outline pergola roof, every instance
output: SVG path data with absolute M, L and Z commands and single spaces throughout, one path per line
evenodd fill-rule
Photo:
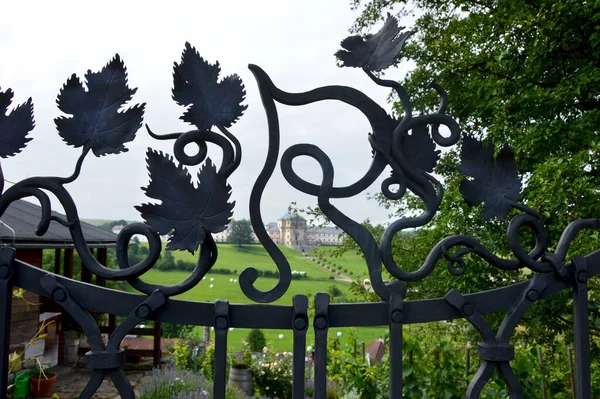
M 23 200 L 19 200 L 12 203 L 0 218 L 0 220 L 14 230 L 14 237 L 12 231 L 4 225 L 0 224 L 0 244 L 5 245 L 12 245 L 14 240 L 14 248 L 69 248 L 73 247 L 73 242 L 68 228 L 54 221 L 51 222 L 47 232 L 42 236 L 37 236 L 35 233 L 37 226 L 41 219 L 41 206 Z M 116 244 L 116 234 L 101 229 L 85 222 L 80 222 L 84 237 L 89 247 L 95 248 L 100 247 L 114 247 Z M 60 213 L 52 211 L 52 215 L 60 218 L 66 221 L 66 216 Z

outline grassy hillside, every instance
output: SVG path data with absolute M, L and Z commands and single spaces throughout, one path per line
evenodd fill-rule
M 338 257 L 331 256 L 336 247 L 326 246 L 322 246 L 310 252 L 310 255 L 315 257 L 319 254 L 323 255 L 325 260 L 331 264 L 341 265 L 343 268 L 353 272 L 353 278 L 368 278 L 368 269 L 365 261 L 363 257 L 351 251 L 346 252 L 342 255 Z

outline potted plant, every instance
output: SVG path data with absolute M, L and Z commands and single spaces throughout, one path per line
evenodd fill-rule
M 46 363 L 42 364 L 37 358 L 34 367 L 31 369 L 30 374 L 32 393 L 35 397 L 50 397 L 53 391 L 53 387 L 56 380 L 56 375 L 50 371 L 51 365 Z

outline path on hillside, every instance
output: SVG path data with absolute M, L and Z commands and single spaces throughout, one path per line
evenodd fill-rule
M 336 276 L 335 280 L 333 281 L 340 281 L 348 283 L 351 283 L 355 281 L 355 280 L 343 274 L 339 274 L 332 272 L 323 265 L 318 264 L 315 260 L 317 258 L 310 256 L 306 256 L 306 258 L 313 262 L 317 266 L 326 271 L 330 272 L 331 274 Z

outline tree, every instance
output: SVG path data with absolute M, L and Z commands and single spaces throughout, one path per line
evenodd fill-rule
M 264 347 L 266 347 L 266 339 L 264 333 L 259 329 L 255 328 L 250 330 L 246 339 L 248 343 L 249 348 L 251 352 L 262 352 Z
M 231 231 L 228 237 L 228 243 L 237 244 L 239 248 L 244 244 L 249 244 L 253 243 L 252 228 L 250 221 L 246 219 L 239 220 L 232 220 L 230 227 L 229 227 Z
M 409 8 L 407 0 L 352 0 L 353 7 L 363 10 L 352 28 L 355 32 L 367 32 L 389 12 L 399 10 L 400 19 L 414 12 L 417 17 L 414 28 L 418 32 L 410 38 L 397 61 L 410 61 L 415 66 L 403 82 L 412 100 L 415 112 L 430 112 L 438 107 L 439 98 L 435 92 L 423 89 L 433 78 L 449 93 L 448 113 L 458 120 L 465 133 L 492 141 L 496 150 L 506 141 L 514 148 L 519 169 L 525 181 L 521 202 L 542 214 L 551 247 L 555 246 L 563 229 L 574 220 L 599 216 L 597 202 L 600 183 L 600 141 L 598 137 L 600 122 L 600 33 L 597 29 L 600 18 L 600 1 L 584 2 L 577 0 L 412 0 Z M 462 177 L 456 170 L 459 155 L 457 150 L 444 153 L 435 171 L 443 179 L 446 192 L 438 213 L 430 224 L 413 235 L 395 240 L 395 257 L 407 269 L 419 267 L 434 244 L 449 235 L 462 234 L 474 236 L 495 254 L 512 256 L 506 243 L 506 222 L 482 223 L 481 207 L 468 207 L 462 200 L 459 189 Z M 421 283 L 409 285 L 409 294 L 412 298 L 442 296 L 453 286 L 464 292 L 495 287 L 505 279 L 507 283 L 527 276 L 497 270 L 471 257 L 466 274 L 450 279 L 444 265 L 438 265 L 432 275 Z M 571 329 L 572 323 L 567 318 L 572 311 L 568 305 L 568 291 L 561 296 L 539 302 L 528 312 L 528 333 L 540 341 L 550 342 Z M 390 208 L 398 217 L 419 211 L 422 205 L 415 197 L 407 196 L 401 201 L 392 201 L 377 195 L 379 203 Z M 598 248 L 598 232 L 584 232 L 573 243 L 567 259 L 575 254 L 584 255 Z M 590 313 L 593 334 L 600 336 L 597 281 L 591 280 Z M 396 103 L 394 108 L 401 113 L 400 104 Z

